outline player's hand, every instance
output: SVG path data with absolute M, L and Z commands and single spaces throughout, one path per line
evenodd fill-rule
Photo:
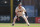
M 29 17 L 27 16 L 26 16 L 27 18 Z

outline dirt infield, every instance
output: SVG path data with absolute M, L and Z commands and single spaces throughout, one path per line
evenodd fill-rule
M 0 26 L 13 26 L 10 24 L 0 24 Z M 25 24 L 15 24 L 15 26 L 28 26 Z M 29 25 L 32 26 L 40 26 L 40 25 Z
M 24 25 L 15 25 L 18 26 L 28 26 L 26 24 Z M 30 26 L 40 26 L 40 25 L 31 25 L 30 23 Z

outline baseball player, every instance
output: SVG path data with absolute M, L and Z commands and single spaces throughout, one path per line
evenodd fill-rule
M 22 5 L 22 3 L 19 3 L 17 8 L 16 6 L 15 12 L 16 14 L 13 21 L 12 25 L 14 25 L 17 18 L 21 17 L 19 16 L 23 17 L 23 18 L 28 26 L 30 25 L 27 19 L 28 17 L 25 9 Z

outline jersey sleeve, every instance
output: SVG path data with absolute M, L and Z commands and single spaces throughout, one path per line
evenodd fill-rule
M 26 9 L 23 7 L 24 12 L 26 12 Z
M 17 12 L 17 7 L 15 10 L 16 14 Z

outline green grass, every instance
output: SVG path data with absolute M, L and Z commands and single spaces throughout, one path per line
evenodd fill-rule
M 13 26 L 12 25 L 12 23 L 0 23 L 0 27 L 36 27 L 40 27 L 40 22 L 38 25 L 37 23 L 35 24 L 36 23 L 30 24 L 30 26 L 26 26 L 28 25 L 24 23 L 25 24 L 21 23 L 18 23 Z

